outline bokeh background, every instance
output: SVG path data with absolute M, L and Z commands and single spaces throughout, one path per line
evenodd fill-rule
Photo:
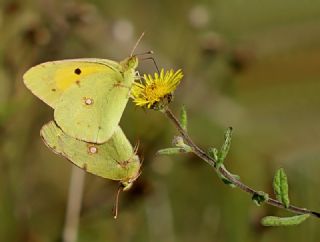
M 186 104 L 189 116 L 189 131 L 195 142 L 205 149 L 211 146 L 220 146 L 223 140 L 223 131 L 229 126 L 235 127 L 232 146 L 226 165 L 233 172 L 240 175 L 243 181 L 257 189 L 272 192 L 271 183 L 275 169 L 284 167 L 289 178 L 291 202 L 299 206 L 320 210 L 319 180 L 320 160 L 320 2 L 316 0 L 266 0 L 156 1 L 138 0 L 134 1 L 12 0 L 1 0 L 0 11 L 0 241 L 25 241 L 29 242 L 62 241 L 62 236 L 71 168 L 71 164 L 47 149 L 39 137 L 40 126 L 53 118 L 53 111 L 28 91 L 23 84 L 22 75 L 31 66 L 45 61 L 81 57 L 94 57 L 121 60 L 128 56 L 139 35 L 145 30 L 146 34 L 136 52 L 152 50 L 159 66 L 167 68 L 182 68 L 185 75 L 171 108 L 178 114 L 181 105 Z M 318 241 L 320 237 L 319 221 L 313 218 L 299 226 L 291 228 L 264 228 L 258 223 L 264 215 L 289 215 L 266 205 L 256 208 L 248 195 L 223 185 L 209 166 L 194 156 L 186 155 L 167 157 L 155 157 L 156 150 L 170 146 L 176 131 L 161 113 L 136 108 L 130 101 L 121 120 L 121 125 L 133 144 L 140 142 L 139 154 L 144 157 L 143 172 L 131 191 L 121 194 L 119 219 L 115 221 L 111 213 L 117 183 L 87 174 L 79 227 L 78 241 L 134 241 L 199 242 Z M 151 61 L 143 61 L 138 68 L 141 73 L 156 71 Z

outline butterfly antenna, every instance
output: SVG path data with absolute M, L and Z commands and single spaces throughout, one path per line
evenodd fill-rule
M 135 54 L 135 56 L 139 56 L 150 55 L 154 54 L 154 51 L 150 50 L 145 52 Z
M 120 183 L 118 187 L 117 193 L 116 194 L 114 206 L 113 211 L 113 215 L 114 219 L 117 219 L 118 215 L 119 199 L 120 194 L 123 189 L 123 187 L 121 183 Z
M 143 37 L 145 33 L 146 32 L 142 32 L 142 33 L 135 44 L 130 54 L 130 57 L 132 57 L 134 52 L 136 49 L 138 45 Z
M 160 73 L 160 71 L 157 64 L 155 60 L 152 56 L 148 57 L 141 59 L 142 60 L 152 60 L 152 61 L 154 64 L 159 75 Z

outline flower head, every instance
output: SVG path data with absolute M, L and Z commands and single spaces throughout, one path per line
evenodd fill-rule
M 159 110 L 162 109 L 171 102 L 173 93 L 176 88 L 179 84 L 183 76 L 181 69 L 175 72 L 171 69 L 171 70 L 165 72 L 163 68 L 160 73 L 161 74 L 155 73 L 154 76 L 145 74 L 143 77 L 144 83 L 139 82 L 135 82 L 131 90 L 131 95 L 134 101 L 137 106 L 145 107 L 151 109 Z

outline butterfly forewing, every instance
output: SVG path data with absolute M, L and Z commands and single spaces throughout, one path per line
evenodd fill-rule
M 61 96 L 68 88 L 92 74 L 103 72 L 106 76 L 110 73 L 119 72 L 120 67 L 120 63 L 105 59 L 93 59 L 73 59 L 47 62 L 35 66 L 31 68 L 25 73 L 23 77 L 25 85 L 30 89 L 32 93 L 53 108 L 55 108 L 56 104 Z

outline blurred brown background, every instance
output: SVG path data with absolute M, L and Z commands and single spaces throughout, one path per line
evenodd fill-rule
M 319 177 L 320 161 L 320 2 L 315 0 L 300 1 L 296 0 L 267 0 L 161 1 L 115 1 L 95 0 L 91 1 L 37 0 L 11 1 L 1 0 L 0 18 L 0 241 L 21 241 L 36 242 L 61 240 L 71 167 L 70 163 L 48 150 L 38 135 L 42 125 L 52 119 L 53 111 L 27 90 L 22 81 L 22 75 L 30 67 L 43 61 L 81 57 L 93 57 L 120 60 L 128 56 L 141 31 L 147 32 L 137 52 L 153 50 L 159 65 L 168 68 L 183 68 L 185 75 L 171 108 L 177 113 L 183 103 L 189 112 L 189 131 L 196 143 L 205 148 L 222 145 L 224 128 L 234 126 L 234 137 L 227 163 L 227 168 L 241 176 L 241 180 L 257 189 L 272 192 L 271 183 L 274 171 L 283 166 L 289 178 L 291 202 L 320 211 Z M 140 153 L 144 156 L 143 174 L 130 192 L 122 194 L 119 219 L 115 221 L 111 214 L 117 183 L 87 174 L 79 230 L 79 241 L 134 241 L 199 242 L 316 241 L 320 240 L 319 221 L 313 218 L 296 227 L 267 229 L 258 224 L 263 215 L 288 215 L 283 212 L 265 205 L 258 208 L 251 201 L 248 195 L 223 185 L 209 166 L 192 155 L 165 157 L 155 157 L 155 151 L 170 146 L 175 130 L 160 112 L 140 110 L 130 102 L 120 123 L 133 144 L 140 141 Z M 151 62 L 140 62 L 140 73 L 156 71 Z

